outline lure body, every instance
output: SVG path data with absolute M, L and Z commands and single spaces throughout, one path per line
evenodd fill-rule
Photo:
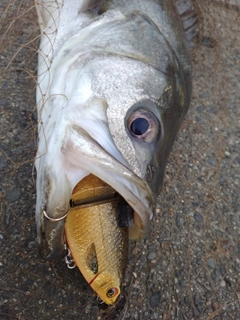
M 114 190 L 105 183 L 93 175 L 89 175 L 80 182 L 73 191 L 72 200 L 73 207 L 70 208 L 66 221 L 65 228 L 66 239 L 73 258 L 76 264 L 91 287 L 106 304 L 113 304 L 116 300 L 120 293 L 120 287 L 122 278 L 126 267 L 128 255 L 128 227 L 119 227 L 118 218 L 119 200 L 119 196 L 116 196 Z

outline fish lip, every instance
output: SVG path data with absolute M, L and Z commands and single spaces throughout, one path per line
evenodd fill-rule
M 61 149 L 63 154 L 69 162 L 76 166 L 80 166 L 84 169 L 93 174 L 111 186 L 114 190 L 120 194 L 133 209 L 139 218 L 137 225 L 136 223 L 129 229 L 137 233 L 136 238 L 144 238 L 149 230 L 149 225 L 153 214 L 152 212 L 155 199 L 151 190 L 147 183 L 135 174 L 131 169 L 108 153 L 103 147 L 82 128 L 76 125 L 67 125 L 65 131 L 65 137 Z M 131 187 L 136 190 L 130 190 Z M 80 159 L 81 157 L 81 164 L 79 164 Z M 131 235 L 129 239 L 133 239 Z
M 41 227 L 40 234 L 38 234 L 38 251 L 41 257 L 46 260 L 56 260 L 63 257 L 64 255 L 65 248 L 64 247 L 65 242 L 64 239 L 64 231 L 65 219 L 56 222 L 52 221 L 45 217 L 43 213 L 42 212 L 43 219 Z

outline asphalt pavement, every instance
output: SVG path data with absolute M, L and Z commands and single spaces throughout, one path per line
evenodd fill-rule
M 39 36 L 34 8 L 31 1 L 3 1 L 0 5 L 0 36 L 1 42 L 0 67 L 1 71 L 0 104 L 0 194 L 1 200 L 0 223 L 0 320 L 11 320 L 55 319 L 64 320 L 118 319 L 133 320 L 147 319 L 184 320 L 199 319 L 236 320 L 240 319 L 240 98 L 240 3 L 232 0 L 230 5 L 222 4 L 222 1 L 204 1 L 199 1 L 202 29 L 199 43 L 192 49 L 193 81 L 192 104 L 179 134 L 168 162 L 163 190 L 158 200 L 157 212 L 152 221 L 152 229 L 147 240 L 131 243 L 129 251 L 129 262 L 124 281 L 121 300 L 115 307 L 106 309 L 98 303 L 96 297 L 77 269 L 68 270 L 64 261 L 46 262 L 38 255 L 36 243 L 36 232 L 34 212 L 36 199 L 34 160 L 37 142 L 36 125 L 37 125 L 35 99 L 36 52 Z

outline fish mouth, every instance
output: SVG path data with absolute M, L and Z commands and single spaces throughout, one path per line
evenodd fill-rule
M 152 217 L 152 208 L 154 200 L 150 189 L 146 182 L 133 173 L 127 165 L 122 163 L 109 153 L 93 138 L 82 128 L 76 125 L 68 125 L 65 130 L 65 136 L 61 151 L 67 160 L 73 165 L 89 172 L 108 184 L 113 190 L 112 195 L 107 195 L 107 197 L 114 197 L 116 194 L 121 196 L 132 209 L 133 211 L 133 218 L 131 224 L 130 217 L 131 214 L 123 216 L 122 223 L 128 225 L 129 229 L 129 240 L 135 240 L 144 238 L 148 232 L 150 221 Z M 109 201 L 105 196 L 100 196 L 93 199 L 86 199 L 84 204 L 72 198 L 70 201 L 70 205 L 91 205 L 91 203 L 96 202 Z M 121 216 L 119 218 L 121 221 Z
M 72 166 L 72 172 L 76 173 L 74 178 L 64 171 L 64 167 L 60 167 L 60 177 L 52 184 L 56 186 L 52 196 L 47 190 L 46 199 L 46 204 L 36 216 L 38 229 L 38 235 L 39 253 L 44 259 L 53 260 L 60 258 L 65 254 L 65 242 L 64 229 L 67 215 L 72 202 L 72 193 L 76 185 L 85 177 L 90 174 L 95 176 L 103 181 L 111 187 L 115 192 L 121 196 L 132 209 L 131 220 L 128 227 L 129 240 L 135 240 L 145 238 L 148 233 L 152 216 L 153 207 L 155 203 L 154 195 L 147 183 L 141 178 L 136 175 L 121 155 L 112 140 L 110 149 L 115 148 L 115 152 L 110 152 L 107 147 L 97 140 L 94 135 L 78 124 L 68 124 L 65 128 L 64 137 L 62 141 L 58 156 L 63 158 L 65 163 Z M 87 202 L 92 201 L 89 198 Z M 97 199 L 100 201 L 105 199 Z M 126 224 L 126 218 L 124 223 Z
M 72 196 L 70 200 L 70 209 L 74 208 L 79 210 L 97 206 L 98 207 L 104 204 L 116 202 L 118 204 L 117 209 L 117 223 L 119 228 L 129 227 L 128 228 L 133 227 L 134 221 L 134 212 L 130 205 L 119 195 L 116 191 L 106 184 L 102 187 L 97 187 L 92 183 L 89 184 L 89 189 L 82 190 L 81 187 L 83 179 L 76 186 L 72 192 Z M 95 177 L 91 174 L 85 178 L 89 180 L 95 180 Z M 92 189 L 92 195 L 91 192 Z

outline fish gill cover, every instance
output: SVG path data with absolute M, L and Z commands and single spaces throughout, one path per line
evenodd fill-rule
M 0 1 L 0 65 L 1 69 L 0 108 L 1 115 L 0 138 L 1 201 L 0 230 L 0 319 L 170 319 L 238 319 L 240 310 L 240 292 L 239 283 L 240 261 L 240 205 L 239 201 L 240 131 L 240 89 L 239 85 L 240 73 L 240 4 L 238 0 L 212 1 L 194 1 L 202 27 L 196 44 L 191 49 L 193 72 L 193 89 L 191 106 L 175 143 L 167 165 L 163 189 L 158 199 L 158 205 L 149 237 L 145 240 L 131 243 L 129 262 L 123 283 L 122 298 L 114 308 L 101 309 L 92 291 L 77 270 L 68 271 L 63 261 L 53 262 L 43 261 L 37 254 L 35 216 L 35 176 L 34 165 L 37 143 L 37 123 L 35 98 L 37 63 L 37 53 L 40 37 L 34 1 Z

